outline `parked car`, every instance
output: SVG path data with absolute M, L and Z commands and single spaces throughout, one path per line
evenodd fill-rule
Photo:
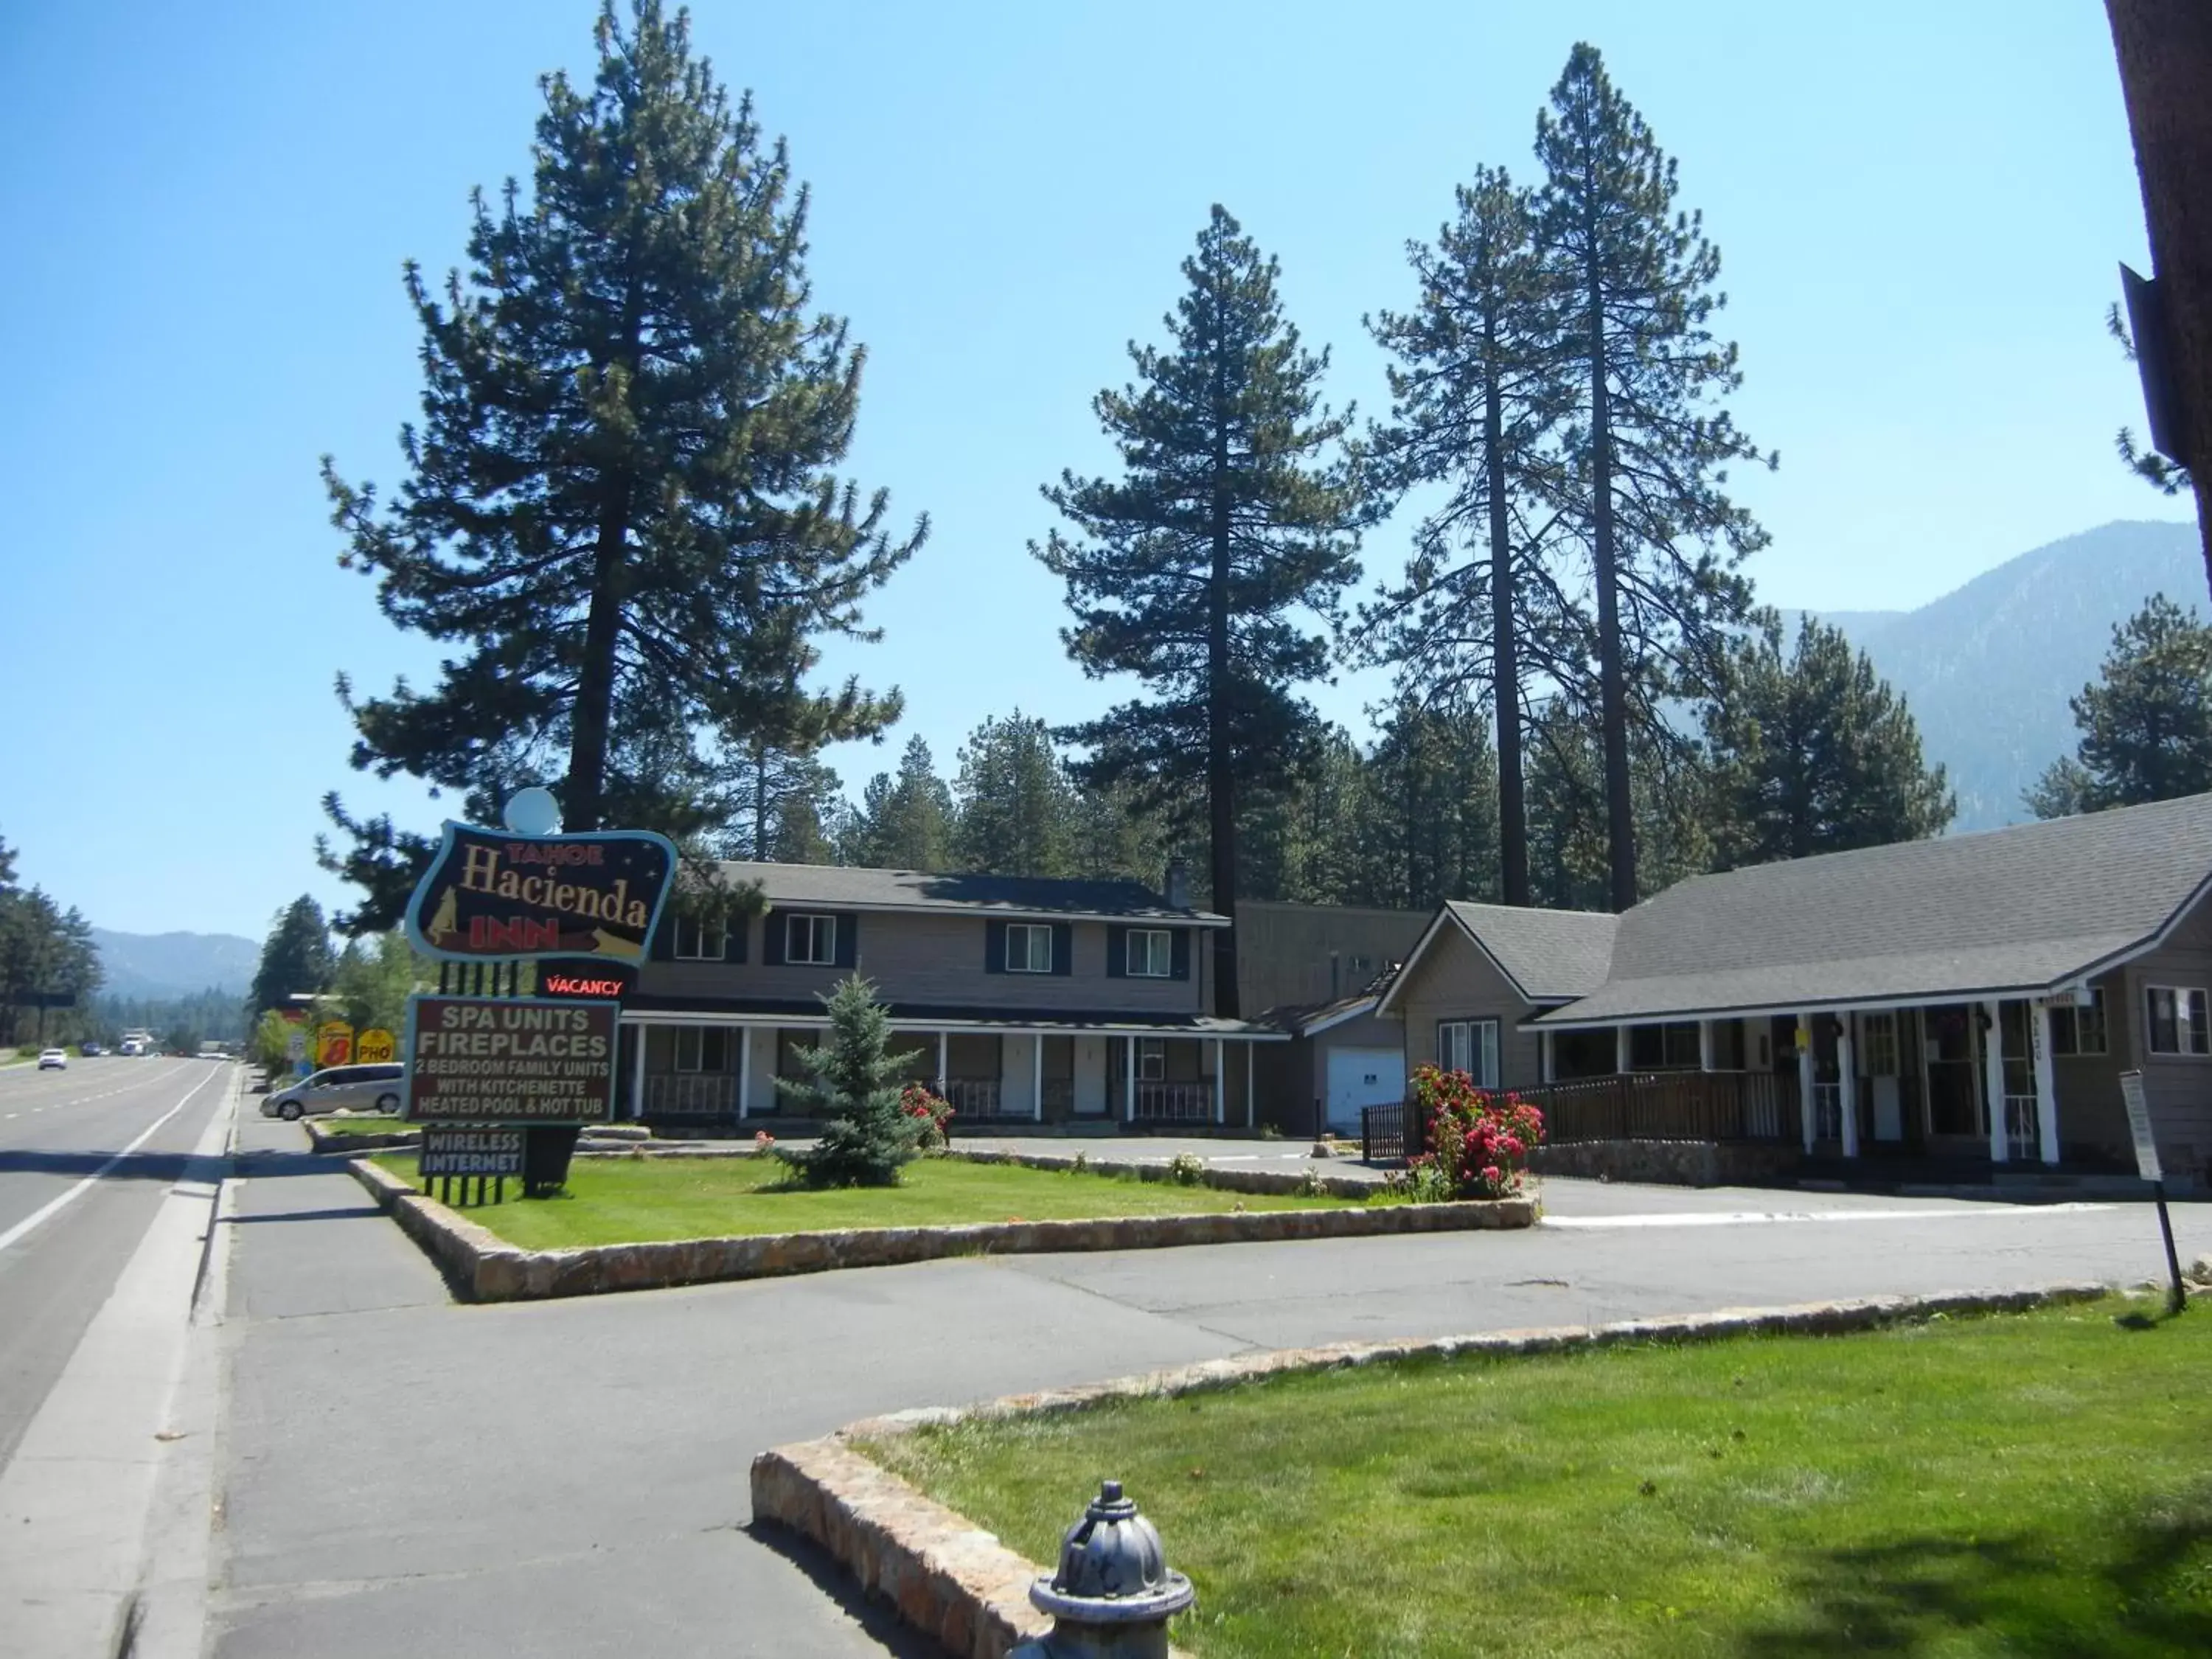
M 39 1056 L 38 1067 L 40 1071 L 50 1069 L 66 1069 L 68 1058 L 64 1050 L 58 1048 L 43 1049 Z
M 105 1053 L 104 1048 L 99 1042 L 86 1042 L 81 1045 L 81 1054 L 87 1058 L 101 1057 Z
M 404 1067 L 397 1063 L 331 1066 L 265 1097 L 260 1103 L 261 1115 L 290 1121 L 343 1110 L 395 1114 L 399 1110 Z

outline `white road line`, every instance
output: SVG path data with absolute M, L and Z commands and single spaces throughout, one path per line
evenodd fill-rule
M 1922 1221 L 1968 1218 L 2009 1218 L 2101 1212 L 2115 1206 L 2101 1203 L 2070 1201 L 2047 1205 L 1992 1205 L 1972 1210 L 1947 1209 L 1845 1210 L 1826 1212 L 1674 1212 L 1598 1217 L 1547 1217 L 1540 1224 L 1547 1228 L 1595 1230 L 1905 1220 Z
M 11 1247 L 97 1182 L 179 1113 L 219 1073 L 210 1073 L 173 1107 L 94 1172 L 0 1235 L 0 1251 Z

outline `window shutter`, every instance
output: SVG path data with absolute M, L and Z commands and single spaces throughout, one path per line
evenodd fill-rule
M 763 940 L 763 961 L 764 965 L 779 966 L 785 963 L 788 917 L 781 913 L 770 910 L 764 920 Z
M 857 963 L 857 916 L 848 913 L 838 913 L 835 919 L 836 945 L 836 965 L 842 969 L 853 969 Z
M 1006 972 L 1007 945 L 1007 923 L 1002 921 L 986 921 L 986 956 L 985 972 L 992 974 L 1002 974 Z
M 1109 977 L 1122 978 L 1127 976 L 1127 939 L 1129 930 L 1126 926 L 1109 926 L 1107 930 L 1108 960 L 1107 973 Z
M 1072 947 L 1073 928 L 1071 924 L 1054 924 L 1052 927 L 1052 974 L 1056 976 L 1069 976 L 1072 973 Z
M 1171 977 L 1176 980 L 1187 980 L 1190 977 L 1191 960 L 1190 930 L 1179 928 L 1173 931 L 1171 937 Z
M 733 914 L 728 919 L 726 925 L 724 960 L 741 963 L 748 960 L 748 938 L 752 919 L 741 914 Z

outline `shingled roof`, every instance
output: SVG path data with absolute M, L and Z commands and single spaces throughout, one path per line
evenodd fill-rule
M 1945 1001 L 2051 993 L 2151 944 L 2190 907 L 2212 878 L 2212 793 L 1990 831 L 1794 860 L 1686 879 L 1622 915 L 1604 983 L 1534 1024 L 1579 1025 L 1790 1011 L 1879 1001 Z
M 1453 901 L 1443 905 L 1392 984 L 1384 989 L 1378 1007 L 1386 1012 L 1398 988 L 1410 980 L 1412 969 L 1443 928 L 1455 925 L 1491 959 L 1526 1001 L 1534 1005 L 1565 1002 L 1596 990 L 1605 981 L 1619 917 L 1612 914 L 1543 909 Z
M 757 884 L 772 909 L 811 905 L 831 908 L 921 912 L 980 913 L 995 916 L 1165 922 L 1202 927 L 1225 927 L 1226 918 L 1195 908 L 1170 907 L 1163 897 L 1137 882 L 1061 879 L 763 862 L 725 861 L 718 868 L 732 884 Z

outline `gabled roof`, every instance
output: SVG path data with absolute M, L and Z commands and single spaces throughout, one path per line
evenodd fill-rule
M 767 862 L 724 861 L 717 867 L 732 884 L 758 884 L 771 909 L 808 906 L 877 911 L 973 913 L 1017 918 L 1152 921 L 1209 927 L 1227 927 L 1227 918 L 1193 908 L 1175 907 L 1137 882 L 999 876 Z
M 1383 993 L 1401 970 L 1400 964 L 1393 964 L 1375 975 L 1359 992 L 1324 1003 L 1278 1006 L 1256 1016 L 1259 1022 L 1303 1037 L 1311 1036 L 1358 1018 L 1376 1012 Z
M 2051 992 L 2153 945 L 2204 890 L 2212 874 L 2212 793 L 1996 830 L 1804 859 L 1688 879 L 1622 915 L 1606 983 L 1536 1024 L 1573 1025 L 1803 1009 L 1869 1002 L 1940 1001 Z
M 1385 1012 L 1433 942 L 1447 927 L 1455 928 L 1483 952 L 1524 1000 L 1534 1006 L 1566 1002 L 1595 990 L 1605 981 L 1619 918 L 1612 914 L 1555 910 L 1455 901 L 1444 904 L 1380 1000 L 1377 1011 Z

